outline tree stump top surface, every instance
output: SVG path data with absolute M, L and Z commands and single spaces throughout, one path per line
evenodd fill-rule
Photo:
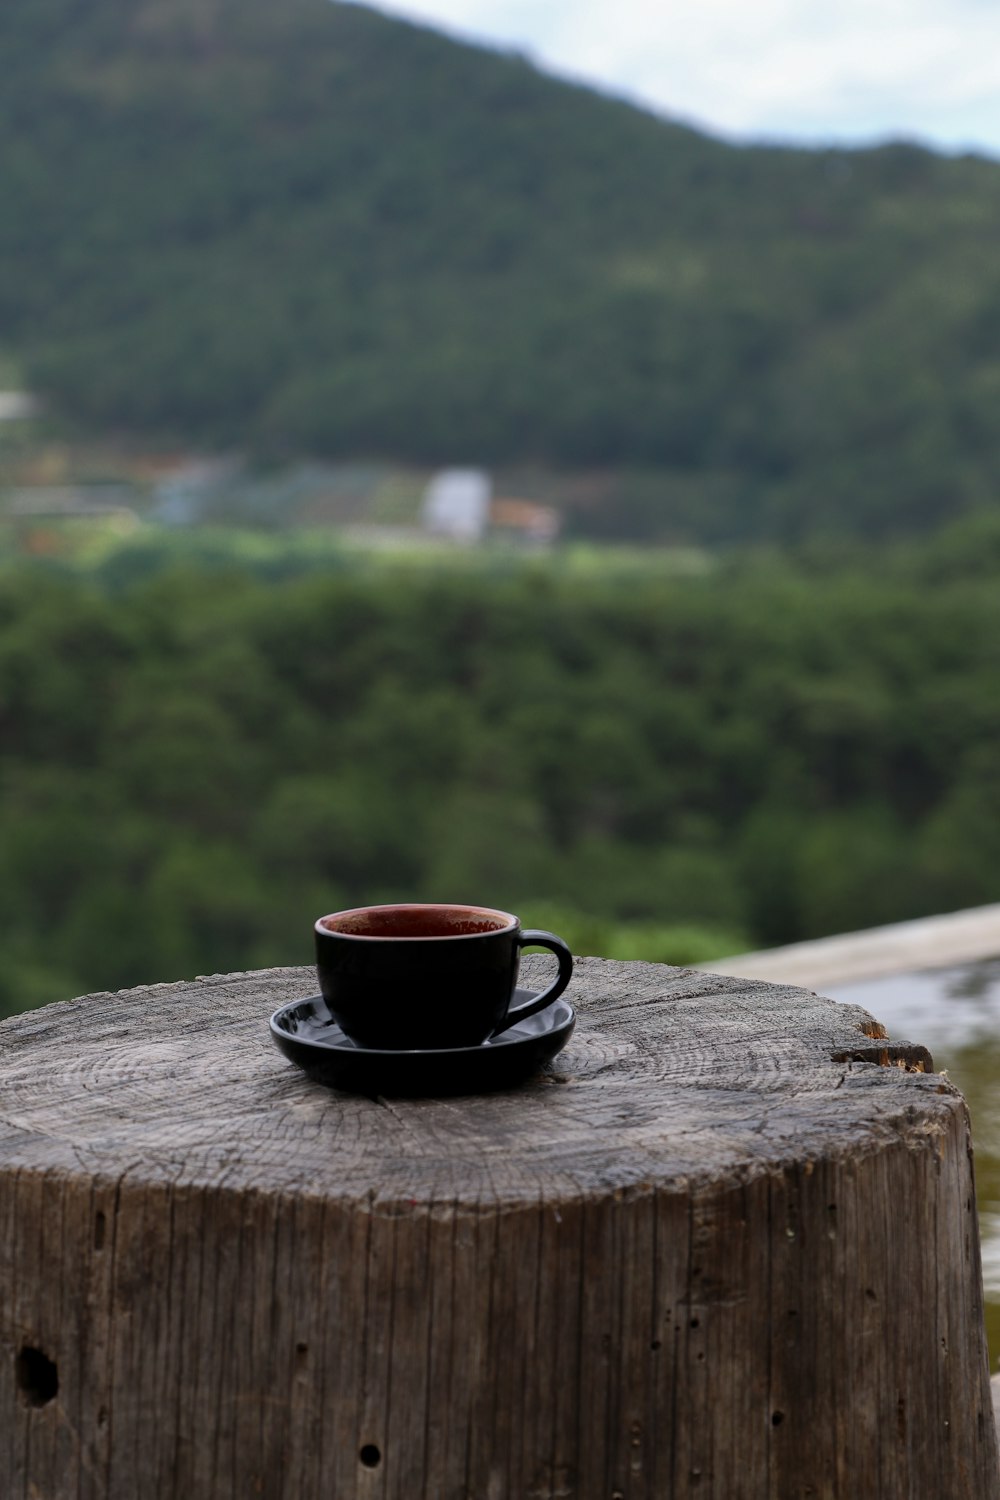
M 280 1055 L 269 1037 L 268 1017 L 279 1004 L 316 992 L 311 968 L 274 969 L 83 997 L 10 1018 L 0 1026 L 0 1156 L 7 1170 L 68 1173 L 105 1182 L 134 1182 L 416 1205 L 535 1204 L 616 1192 L 746 1181 L 787 1164 L 866 1154 L 901 1138 L 921 1143 L 948 1130 L 964 1101 L 943 1077 L 919 1070 L 922 1049 L 886 1042 L 884 1030 L 864 1011 L 793 988 L 649 964 L 580 958 L 567 996 L 578 1010 L 577 1029 L 567 1048 L 539 1078 L 504 1093 L 447 1099 L 372 1100 L 315 1085 Z M 535 955 L 523 961 L 526 982 L 541 981 L 547 960 Z

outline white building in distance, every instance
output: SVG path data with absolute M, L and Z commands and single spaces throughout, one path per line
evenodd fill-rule
M 424 493 L 421 509 L 421 519 L 424 529 L 433 534 L 468 543 L 475 543 L 482 539 L 489 523 L 490 505 L 492 486 L 489 476 L 483 471 L 472 469 L 447 469 L 439 472 L 429 482 Z
M 13 421 L 30 419 L 40 414 L 40 403 L 37 398 L 27 392 L 15 390 L 0 390 L 0 421 Z

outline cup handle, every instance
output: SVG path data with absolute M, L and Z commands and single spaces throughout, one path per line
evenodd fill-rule
M 499 1035 L 513 1025 L 545 1008 L 565 990 L 569 983 L 573 970 L 573 957 L 568 947 L 562 939 L 546 931 L 526 930 L 520 933 L 517 939 L 518 948 L 538 945 L 547 948 L 554 953 L 558 961 L 558 973 L 547 989 L 530 1001 L 507 1011 L 503 1021 L 493 1032 L 493 1036 Z

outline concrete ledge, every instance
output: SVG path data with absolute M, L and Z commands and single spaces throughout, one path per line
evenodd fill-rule
M 925 918 L 784 947 L 732 956 L 698 966 L 705 971 L 801 986 L 812 989 L 903 972 L 952 966 L 1000 955 L 1000 903 L 935 917 Z

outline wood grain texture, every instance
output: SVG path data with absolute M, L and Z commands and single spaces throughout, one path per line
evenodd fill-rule
M 8 1020 L 0 1028 L 0 1496 L 15 1500 L 597 1500 L 998 1500 L 1000 1484 L 986 1355 L 969 1126 L 964 1101 L 918 1048 L 892 1043 L 866 1013 L 793 989 L 659 966 L 580 960 L 568 995 L 580 1012 L 576 1035 L 545 1076 L 503 1095 L 438 1101 L 353 1098 L 310 1083 L 272 1048 L 265 1022 L 273 1007 L 315 990 L 311 970 L 273 970 L 82 998 Z M 546 960 L 528 958 L 525 973 L 540 982 Z

